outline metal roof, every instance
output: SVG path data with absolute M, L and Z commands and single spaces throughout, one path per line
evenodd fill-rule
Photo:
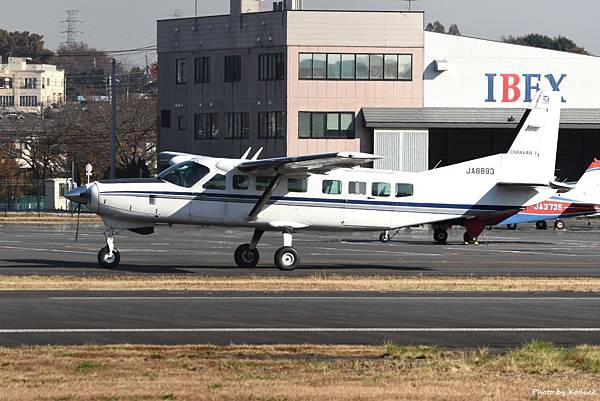
M 367 107 L 362 109 L 364 115 L 365 127 L 370 128 L 496 128 L 516 128 L 526 109 L 482 108 L 379 108 Z M 561 113 L 561 128 L 574 129 L 600 129 L 600 109 L 563 109 Z

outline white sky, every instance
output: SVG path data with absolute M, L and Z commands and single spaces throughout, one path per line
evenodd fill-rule
M 10 30 L 26 30 L 44 35 L 47 47 L 55 49 L 63 39 L 61 22 L 66 16 L 65 9 L 80 9 L 79 17 L 84 23 L 79 27 L 83 33 L 79 39 L 92 46 L 107 50 L 134 48 L 156 44 L 156 20 L 169 17 L 175 9 L 181 10 L 183 16 L 192 16 L 194 11 L 194 0 L 31 0 L 5 2 L 0 13 L 0 28 Z M 568 3 L 563 0 L 416 0 L 412 9 L 425 11 L 426 22 L 439 20 L 447 26 L 453 23 L 457 23 L 464 35 L 498 40 L 503 35 L 517 35 L 535 32 L 552 36 L 563 35 L 574 40 L 593 54 L 600 55 L 600 25 L 596 22 L 600 11 L 600 2 L 589 0 L 573 0 Z M 399 10 L 407 8 L 405 0 L 304 0 L 304 7 L 314 9 L 384 9 Z M 199 14 L 204 15 L 229 13 L 229 0 L 198 0 Z M 144 54 L 128 58 L 129 63 L 144 64 Z

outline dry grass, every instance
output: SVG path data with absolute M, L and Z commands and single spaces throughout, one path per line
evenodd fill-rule
M 281 276 L 267 277 L 263 276 L 221 277 L 189 275 L 159 275 L 155 274 L 143 275 L 123 274 L 125 275 L 100 275 L 94 276 L 72 275 L 60 275 L 0 276 L 0 291 L 23 290 L 165 290 L 184 291 L 188 290 L 207 291 L 347 291 L 522 291 L 526 292 L 559 291 L 573 291 L 596 292 L 600 291 L 600 278 L 543 278 L 521 277 L 435 277 L 420 276 L 402 277 L 316 275 L 301 277 L 289 277 Z
M 446 351 L 431 347 L 404 347 L 392 344 L 381 346 L 212 346 L 100 346 L 0 348 L 0 400 L 217 400 L 412 400 L 456 400 L 464 401 L 552 399 L 557 397 L 533 397 L 533 389 L 580 389 L 600 391 L 600 348 L 585 346 L 569 349 L 558 348 L 546 343 L 532 343 L 518 350 L 498 355 L 491 354 L 485 349 L 473 351 Z M 589 396 L 584 399 L 598 399 L 598 396 Z
M 0 215 L 0 224 L 42 224 L 44 225 L 49 224 L 53 225 L 60 224 L 76 224 L 77 219 L 77 215 L 68 213 L 61 214 L 45 213 L 9 213 Z M 102 222 L 100 218 L 96 215 L 88 214 L 80 214 L 80 224 L 98 224 Z

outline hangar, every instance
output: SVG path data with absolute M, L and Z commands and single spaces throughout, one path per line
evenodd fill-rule
M 387 156 L 374 167 L 418 171 L 504 151 L 515 135 L 514 130 L 534 91 L 541 85 L 562 91 L 564 107 L 559 144 L 558 179 L 576 180 L 594 156 L 600 157 L 600 100 L 600 81 L 595 73 L 600 69 L 600 58 L 527 47 L 480 39 L 425 32 L 423 12 L 303 10 L 300 0 L 275 1 L 272 9 L 265 9 L 265 2 L 253 0 L 230 0 L 230 14 L 158 21 L 159 91 L 159 122 L 158 149 L 238 158 L 248 147 L 264 147 L 263 157 L 339 151 L 373 152 Z

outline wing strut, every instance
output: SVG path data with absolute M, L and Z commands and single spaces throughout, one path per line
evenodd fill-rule
M 279 183 L 281 178 L 281 174 L 276 174 L 273 178 L 269 184 L 269 185 L 257 202 L 249 214 L 247 218 L 248 221 L 252 221 L 256 220 L 258 215 L 264 208 L 264 207 L 270 198 L 275 188 Z

